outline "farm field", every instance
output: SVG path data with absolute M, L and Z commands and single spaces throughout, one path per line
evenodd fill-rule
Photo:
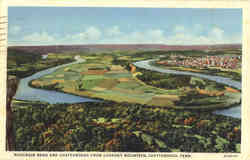
M 76 94 L 78 95 L 91 97 L 109 100 L 114 100 L 118 102 L 127 102 L 145 104 L 150 104 L 153 98 L 162 95 L 174 94 L 172 100 L 178 100 L 178 90 L 171 90 L 171 91 L 160 89 L 150 86 L 144 84 L 135 77 L 136 73 L 132 73 L 120 65 L 116 65 L 112 64 L 113 56 L 107 56 L 103 58 L 96 56 L 84 56 L 80 57 L 87 61 L 82 63 L 73 65 L 68 67 L 62 68 L 51 74 L 31 82 L 32 86 L 41 88 L 51 86 L 60 91 Z M 171 104 L 171 95 L 170 100 L 162 101 L 161 105 Z
M 158 74 L 154 72 L 143 70 L 135 67 L 132 62 L 148 59 L 151 54 L 141 57 L 137 56 L 137 53 L 122 53 L 118 54 L 113 52 L 100 55 L 90 55 L 86 56 L 82 55 L 77 56 L 86 61 L 59 69 L 53 73 L 32 81 L 30 85 L 37 88 L 50 89 L 82 96 L 106 100 L 111 100 L 117 102 L 123 102 L 143 104 L 153 106 L 170 107 L 178 109 L 206 109 L 225 108 L 240 103 L 240 91 L 231 89 L 225 89 L 231 87 L 223 85 L 218 85 L 217 83 L 191 76 L 164 74 Z M 158 85 L 164 83 L 165 88 Z M 194 101 L 196 97 L 200 97 L 199 100 Z M 149 77 L 156 77 L 153 79 L 147 78 Z M 150 84 L 145 82 L 150 80 Z M 143 77 L 147 76 L 146 80 Z

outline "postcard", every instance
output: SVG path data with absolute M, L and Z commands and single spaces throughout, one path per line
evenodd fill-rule
M 1 8 L 1 90 L 2 94 L 1 101 L 3 109 L 1 113 L 1 159 L 162 159 L 249 159 L 249 131 L 248 127 L 249 105 L 247 101 L 248 85 L 247 74 L 249 55 L 249 11 L 246 6 L 247 2 L 211 2 L 173 3 L 173 1 L 157 3 L 137 2 L 116 2 L 112 3 L 74 2 L 64 1 L 60 4 L 56 1 L 43 1 L 21 3 L 17 1 L 1 1 Z

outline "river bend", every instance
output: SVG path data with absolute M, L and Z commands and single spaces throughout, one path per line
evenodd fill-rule
M 134 65 L 140 68 L 143 68 L 148 70 L 155 71 L 163 73 L 167 73 L 179 75 L 189 75 L 198 77 L 210 80 L 227 85 L 234 87 L 241 90 L 241 82 L 236 81 L 229 78 L 218 76 L 207 75 L 199 73 L 190 72 L 186 71 L 180 71 L 164 69 L 159 67 L 153 66 L 149 63 L 155 61 L 154 59 L 150 59 L 152 60 L 148 60 L 136 62 L 135 61 Z M 237 118 L 241 118 L 241 105 L 237 105 L 237 106 L 230 108 L 226 109 L 218 110 L 213 113 L 217 114 L 224 115 Z
M 43 76 L 50 74 L 60 68 L 74 64 L 80 63 L 86 61 L 82 59 L 80 59 L 76 61 L 71 63 L 61 65 L 51 68 L 38 72 L 28 77 L 21 79 L 16 93 L 15 98 L 21 100 L 36 101 L 40 101 L 47 102 L 51 104 L 60 103 L 71 103 L 90 102 L 95 102 L 99 100 L 82 97 L 65 93 L 49 90 L 45 90 L 41 89 L 33 88 L 29 86 L 29 82 L 33 80 L 37 79 Z

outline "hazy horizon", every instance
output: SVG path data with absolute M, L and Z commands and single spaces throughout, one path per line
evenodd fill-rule
M 45 44 L 37 45 L 33 44 L 35 45 L 8 45 L 8 47 L 24 47 L 41 46 L 103 46 L 101 45 L 105 46 L 112 45 L 117 46 L 122 45 L 120 46 L 125 45 L 123 46 L 128 45 L 132 45 L 130 46 L 135 45 L 133 46 L 138 45 L 150 45 L 154 46 L 152 45 L 163 46 L 218 46 L 235 45 L 242 45 L 242 43 L 238 43 L 222 44 L 201 44 L 185 45 L 186 44 L 181 45 L 175 44 L 177 45 L 160 44 L 135 44 L 137 43 L 131 44 L 133 43 L 129 44 L 124 44 L 126 43 L 120 44 L 113 44 L 109 43 L 111 44 L 57 44 L 59 45 L 55 44 L 51 44 L 47 45 Z

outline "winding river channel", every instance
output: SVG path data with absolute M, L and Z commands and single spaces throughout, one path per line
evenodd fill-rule
M 30 81 L 34 80 L 46 75 L 50 74 L 60 68 L 74 64 L 80 63 L 86 61 L 82 59 L 78 59 L 77 61 L 71 63 L 58 66 L 41 71 L 34 74 L 28 77 L 21 79 L 18 88 L 15 98 L 21 100 L 36 101 L 40 101 L 47 102 L 51 104 L 60 103 L 69 103 L 92 102 L 98 102 L 98 100 L 78 96 L 60 92 L 55 91 L 47 90 L 32 88 L 28 85 Z M 177 71 L 164 69 L 150 65 L 150 62 L 155 60 L 147 60 L 145 61 L 140 61 L 133 64 L 136 65 L 136 66 L 142 68 L 163 73 L 168 73 L 182 75 L 190 75 L 211 80 L 228 85 L 229 85 L 238 89 L 241 89 L 241 83 L 228 78 L 217 76 L 206 75 L 197 73 L 189 72 Z M 214 113 L 228 116 L 237 118 L 241 118 L 241 106 L 239 105 L 228 109 L 220 110 L 215 111 Z
M 156 60 L 146 60 L 144 61 L 135 62 L 134 65 L 140 68 L 143 68 L 148 70 L 155 71 L 163 73 L 167 73 L 179 75 L 189 75 L 198 77 L 214 81 L 220 83 L 228 85 L 236 88 L 241 90 L 241 82 L 236 81 L 231 79 L 232 78 L 227 78 L 219 76 L 214 76 L 197 73 L 184 71 L 180 71 L 164 69 L 159 67 L 153 66 L 149 63 Z M 213 113 L 218 114 L 233 117 L 237 118 L 241 118 L 241 105 L 237 105 L 237 106 L 226 109 L 214 111 L 216 112 Z
M 45 75 L 47 75 L 55 71 L 60 68 L 74 64 L 80 63 L 86 61 L 82 59 L 80 59 L 74 62 L 62 65 L 61 65 L 51 68 L 38 72 L 28 77 L 21 79 L 16 93 L 15 98 L 20 100 L 37 101 L 47 102 L 51 104 L 60 103 L 75 103 L 86 102 L 90 102 L 99 101 L 93 99 L 82 97 L 65 93 L 55 91 L 39 89 L 33 88 L 28 85 L 30 81 L 37 79 Z

